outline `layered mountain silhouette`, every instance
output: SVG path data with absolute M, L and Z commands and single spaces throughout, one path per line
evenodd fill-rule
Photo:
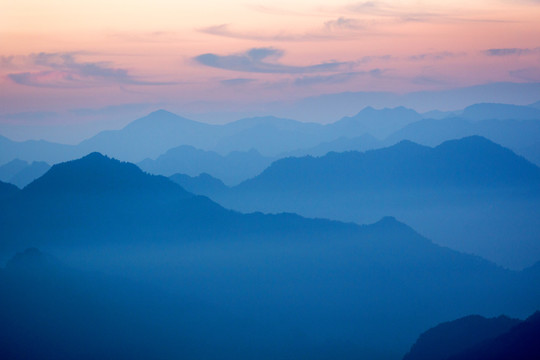
M 82 156 L 82 153 L 78 151 L 76 147 L 71 145 L 67 145 L 49 142 L 41 140 L 30 140 L 22 142 L 13 141 L 3 136 L 0 136 L 0 164 L 5 164 L 13 160 L 18 159 L 30 162 L 37 161 L 43 161 L 51 164 L 76 158 Z
M 540 109 L 538 109 L 533 106 L 522 106 L 506 104 L 483 103 L 481 104 L 476 104 L 468 107 L 463 110 L 462 117 L 467 119 L 478 120 L 540 120 Z
M 323 156 L 330 152 L 364 151 L 382 147 L 385 144 L 381 141 L 368 134 L 356 137 L 341 137 L 335 140 L 321 143 L 318 145 L 311 148 L 300 149 L 293 151 L 280 154 L 277 158 L 291 157 L 314 156 Z
M 446 142 L 434 148 L 419 145 L 409 141 L 403 141 L 391 147 L 362 153 L 358 152 L 334 153 L 318 158 L 288 158 L 275 162 L 260 175 L 243 183 L 239 188 L 249 190 L 254 189 L 269 190 L 272 186 L 297 191 L 311 187 L 318 190 L 343 191 L 368 187 L 385 188 L 389 186 L 413 187 L 466 186 L 529 186 L 536 187 L 540 186 L 540 169 L 512 152 L 482 137 L 476 136 Z M 295 180 L 283 181 L 285 175 Z
M 537 359 L 540 355 L 540 345 L 538 341 L 540 334 L 540 312 L 536 312 L 524 321 L 513 319 L 503 316 L 487 319 L 480 316 L 469 316 L 453 321 L 440 324 L 421 335 L 410 351 L 403 359 L 408 360 L 463 360 L 467 359 L 484 360 L 490 359 L 494 360 L 511 359 L 530 360 Z
M 200 195 L 211 194 L 217 194 L 227 192 L 229 188 L 220 180 L 211 176 L 210 174 L 203 173 L 195 177 L 183 174 L 174 174 L 168 178 L 188 191 L 194 194 Z
M 31 163 L 17 159 L 16 159 L 0 167 L 0 181 L 3 181 L 11 183 L 21 188 L 25 187 L 27 185 L 47 172 L 50 167 L 47 163 L 35 161 Z
M 18 158 L 25 161 L 44 161 L 51 164 L 76 158 L 95 151 L 126 161 L 140 162 L 146 159 L 154 159 L 179 146 L 191 146 L 201 150 L 213 151 L 225 156 L 232 152 L 248 152 L 254 149 L 266 157 L 280 157 L 288 155 L 324 155 L 323 151 L 368 150 L 379 146 L 373 138 L 366 138 L 366 134 L 383 141 L 382 144 L 390 145 L 405 139 L 427 145 L 435 146 L 447 140 L 474 135 L 481 135 L 529 157 L 526 149 L 536 143 L 538 138 L 538 110 L 532 106 L 523 106 L 484 103 L 471 106 L 462 111 L 452 112 L 432 112 L 421 114 L 403 107 L 375 109 L 368 106 L 355 115 L 325 124 L 298 121 L 270 116 L 247 118 L 222 125 L 215 125 L 194 121 L 163 110 L 156 111 L 127 125 L 123 129 L 104 131 L 76 145 L 64 145 L 41 141 L 15 142 L 0 136 L 0 165 Z M 439 120 L 427 119 L 432 117 Z
M 391 135 L 385 141 L 386 144 L 393 144 L 406 139 L 421 144 L 429 146 L 436 146 L 446 141 L 476 135 L 485 137 L 526 157 L 531 161 L 535 161 L 536 157 L 535 153 L 531 154 L 526 149 L 537 144 L 540 136 L 540 121 L 536 120 L 482 120 L 478 121 L 461 118 L 447 118 L 440 120 L 434 120 L 426 119 L 406 126 L 402 129 Z
M 103 285 L 88 285 L 85 281 L 65 283 L 52 275 L 48 281 L 16 282 L 18 291 L 7 291 L 9 304 L 1 307 L 6 326 L 26 323 L 39 314 L 44 314 L 36 328 L 41 331 L 50 319 L 60 316 L 62 325 L 43 341 L 26 349 L 39 351 L 43 345 L 47 353 L 65 349 L 67 358 L 88 345 L 85 334 L 91 339 L 108 327 L 108 313 L 115 325 L 91 346 L 92 354 L 99 354 L 110 346 L 121 354 L 132 354 L 131 349 L 117 349 L 130 341 L 168 352 L 165 358 L 189 357 L 194 358 L 254 358 L 314 358 L 332 359 L 337 355 L 344 359 L 363 357 L 393 358 L 405 352 L 419 332 L 431 325 L 464 313 L 525 315 L 536 309 L 540 301 L 539 279 L 529 273 L 506 270 L 480 258 L 437 246 L 394 218 L 386 217 L 370 226 L 317 219 L 308 219 L 292 214 L 264 215 L 260 213 L 243 214 L 227 210 L 205 197 L 192 195 L 165 177 L 148 175 L 133 165 L 93 153 L 83 158 L 53 166 L 45 175 L 0 203 L 1 253 L 13 252 L 19 248 L 35 247 L 61 252 L 75 264 L 106 268 L 145 283 L 161 284 L 170 296 L 161 309 L 175 309 L 176 300 L 181 299 L 222 309 L 201 322 L 206 310 L 170 312 L 167 322 L 155 303 L 162 292 L 140 291 L 152 298 L 144 301 L 129 296 L 131 290 L 123 297 Z M 16 344 L 15 352 L 23 350 L 33 333 L 26 324 L 11 334 L 24 334 Z M 73 324 L 82 324 L 99 309 L 105 309 L 81 333 L 73 332 Z M 133 323 L 122 317 L 115 304 L 135 315 Z M 74 335 L 73 346 L 65 348 L 66 341 Z M 36 299 L 42 299 L 46 307 L 34 306 Z M 118 343 L 112 333 L 122 334 Z M 171 347 L 173 343 L 190 345 Z M 56 298 L 63 299 L 56 308 Z M 43 284 L 36 289 L 30 284 Z
M 482 255 L 507 266 L 524 267 L 536 261 L 540 254 L 536 239 L 539 230 L 535 215 L 539 209 L 540 169 L 511 151 L 481 137 L 475 136 L 446 142 L 432 149 L 406 140 L 388 148 L 364 152 L 330 153 L 322 157 L 287 158 L 275 162 L 258 176 L 226 191 L 217 193 L 212 190 L 204 191 L 199 186 L 198 191 L 228 207 L 243 211 L 259 211 L 270 212 L 289 211 L 312 217 L 320 217 L 365 223 L 386 215 L 397 216 L 440 243 L 464 251 Z M 498 244 L 498 249 L 492 246 L 493 242 Z
M 422 119 L 422 116 L 413 110 L 402 107 L 398 107 L 393 109 L 386 108 L 378 110 L 371 107 L 367 107 L 353 117 L 346 117 L 328 126 L 330 130 L 338 133 L 347 134 L 351 137 L 369 134 L 377 138 L 381 139 L 385 138 L 391 134 L 408 125 Z
M 0 272 L 0 343 L 0 358 L 5 359 L 90 359 L 113 357 L 117 359 L 144 359 L 156 357 L 169 359 L 199 355 L 207 356 L 202 348 L 203 342 L 195 343 L 197 337 L 202 336 L 199 325 L 214 317 L 213 325 L 219 325 L 223 320 L 217 316 L 216 311 L 202 305 L 195 305 L 179 297 L 172 298 L 170 294 L 156 286 L 102 273 L 77 270 L 66 265 L 54 257 L 35 248 L 30 248 L 15 255 Z M 209 340 L 215 334 L 204 333 Z M 213 351 L 226 351 L 225 347 Z M 213 341 L 217 347 L 220 342 Z
M 143 170 L 150 173 L 168 176 L 178 173 L 195 176 L 205 173 L 222 180 L 230 185 L 236 185 L 242 181 L 257 175 L 270 165 L 273 159 L 261 155 L 255 150 L 244 152 L 234 151 L 225 156 L 212 151 L 206 151 L 197 149 L 191 146 L 181 146 L 168 150 L 165 154 L 161 155 L 155 160 L 147 159 L 137 164 Z

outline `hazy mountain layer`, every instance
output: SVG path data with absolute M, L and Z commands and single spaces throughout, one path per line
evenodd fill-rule
M 258 176 L 227 191 L 216 193 L 198 188 L 200 193 L 211 197 L 226 206 L 243 211 L 257 211 L 272 212 L 289 211 L 312 217 L 319 217 L 366 223 L 386 215 L 392 215 L 404 220 L 440 244 L 486 257 L 503 265 L 519 268 L 532 264 L 540 257 L 538 241 L 539 226 L 536 217 L 540 210 L 540 169 L 511 151 L 480 137 L 472 137 L 444 143 L 434 149 L 405 141 L 391 147 L 367 152 L 331 153 L 322 157 L 287 158 L 275 162 Z
M 256 176 L 272 163 L 273 159 L 260 155 L 257 151 L 253 150 L 246 152 L 232 152 L 225 156 L 223 156 L 215 152 L 196 149 L 190 146 L 181 146 L 172 149 L 160 156 L 155 160 L 147 159 L 137 164 L 143 170 L 150 173 L 168 176 L 178 173 L 195 176 L 205 173 L 222 180 L 230 185 L 235 185 L 246 179 Z
M 48 173 L 0 204 L 1 252 L 4 256 L 18 249 L 36 246 L 59 255 L 65 262 L 94 271 L 99 270 L 140 283 L 134 289 L 120 284 L 112 286 L 101 283 L 65 282 L 54 275 L 46 281 L 10 278 L 17 290 L 1 292 L 14 295 L 2 299 L 10 303 L 0 312 L 6 326 L 21 324 L 19 330 L 7 334 L 22 334 L 13 352 L 29 349 L 51 353 L 63 349 L 69 357 L 92 342 L 92 355 L 110 349 L 118 358 L 140 349 L 141 358 L 150 348 L 157 348 L 164 359 L 180 357 L 226 359 L 232 354 L 241 359 L 261 358 L 276 359 L 297 358 L 342 359 L 369 358 L 396 359 L 402 355 L 422 330 L 433 324 L 468 313 L 477 313 L 487 316 L 502 313 L 521 317 L 540 306 L 537 272 L 511 272 L 482 259 L 437 246 L 393 218 L 387 218 L 368 226 L 304 218 L 292 214 L 266 215 L 258 213 L 245 215 L 224 209 L 206 198 L 192 195 L 166 178 L 145 174 L 132 164 L 119 162 L 94 153 L 78 160 L 53 166 Z M 58 325 L 37 346 L 25 347 L 25 341 L 43 330 L 55 318 Z M 30 271 L 31 277 L 47 277 L 48 271 Z M 74 326 L 87 323 L 83 332 L 73 332 Z M 185 309 L 186 304 L 203 304 L 203 308 Z M 144 284 L 157 287 L 151 292 Z M 67 338 L 73 346 L 64 347 Z M 125 348 L 130 342 L 138 345 Z
M 0 180 L 14 184 L 20 188 L 24 187 L 47 172 L 50 167 L 47 163 L 35 161 L 31 163 L 17 159 L 16 159 L 0 167 Z

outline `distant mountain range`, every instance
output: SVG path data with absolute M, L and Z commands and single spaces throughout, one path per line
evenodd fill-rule
M 45 175 L 0 202 L 1 255 L 12 253 L 17 249 L 35 247 L 61 253 L 75 264 L 103 268 L 126 275 L 142 284 L 164 284 L 166 304 L 159 308 L 161 290 L 138 290 L 137 294 L 147 294 L 150 299 L 140 301 L 122 286 L 91 284 L 78 275 L 68 275 L 80 280 L 64 283 L 65 276 L 40 270 L 28 270 L 29 278 L 0 271 L 0 286 L 4 287 L 0 316 L 18 342 L 7 349 L 24 354 L 25 342 L 41 332 L 56 314 L 63 314 L 42 344 L 47 355 L 64 348 L 67 339 L 73 339 L 73 345 L 66 348 L 66 359 L 89 345 L 87 340 L 105 331 L 103 339 L 90 346 L 94 355 L 110 345 L 116 351 L 133 353 L 122 346 L 127 340 L 185 357 L 200 358 L 209 350 L 216 359 L 230 358 L 230 352 L 218 349 L 234 349 L 237 358 L 277 359 L 285 356 L 332 359 L 338 354 L 343 359 L 378 356 L 388 358 L 403 354 L 419 332 L 432 324 L 467 313 L 525 315 L 540 305 L 539 278 L 534 271 L 517 272 L 506 270 L 478 257 L 463 254 L 434 244 L 394 218 L 386 218 L 367 226 L 317 219 L 308 219 L 292 214 L 264 215 L 260 213 L 242 214 L 225 209 L 207 198 L 193 195 L 164 177 L 147 175 L 134 165 L 93 153 L 83 158 L 53 166 Z M 175 299 L 222 309 L 217 313 L 174 307 Z M 84 329 L 93 335 L 86 338 L 72 327 L 84 320 L 92 324 Z M 105 345 L 111 331 L 120 333 L 120 340 Z M 160 309 L 172 309 L 162 327 Z M 175 331 L 179 326 L 193 330 L 193 336 L 183 337 L 187 331 Z M 185 343 L 190 345 L 169 348 L 170 344 Z M 113 304 L 121 304 L 121 311 Z
M 147 159 L 137 164 L 142 170 L 154 174 L 158 174 L 169 176 L 178 173 L 182 173 L 192 176 L 196 176 L 202 173 L 207 173 L 214 177 L 221 179 L 230 185 L 236 185 L 246 179 L 256 176 L 273 162 L 274 158 L 264 157 L 255 150 L 243 152 L 237 151 L 232 152 L 225 156 L 212 151 L 206 151 L 197 149 L 191 146 L 184 145 L 168 150 L 165 154 L 161 155 L 155 160 Z
M 20 188 L 24 187 L 47 172 L 50 167 L 47 163 L 35 161 L 31 163 L 22 160 L 16 159 L 8 163 L 0 166 L 0 181 L 12 183 Z
M 437 120 L 424 119 L 431 114 L 423 115 L 403 107 L 376 110 L 368 106 L 355 115 L 325 125 L 271 117 L 248 118 L 221 125 L 213 125 L 190 120 L 163 110 L 154 112 L 129 124 L 121 130 L 104 131 L 76 145 L 64 145 L 41 141 L 15 142 L 0 136 L 0 164 L 6 163 L 17 158 L 26 161 L 44 161 L 51 164 L 76 158 L 95 151 L 127 161 L 140 162 L 146 159 L 154 159 L 179 146 L 191 146 L 201 150 L 216 152 L 223 156 L 235 151 L 244 152 L 255 150 L 265 157 L 275 158 L 295 153 L 321 155 L 320 151 L 339 151 L 344 148 L 351 150 L 365 150 L 395 143 L 405 139 L 428 145 L 437 145 L 446 140 L 474 135 L 481 135 L 534 159 L 538 156 L 526 150 L 538 142 L 540 123 L 540 111 L 533 106 L 522 106 L 499 104 L 477 104 L 458 112 L 442 113 L 432 113 Z M 212 169 L 204 168 L 205 172 L 214 173 Z M 462 114 L 457 117 L 447 117 L 456 114 Z M 235 179 L 240 179 L 241 175 L 235 175 Z M 184 162 L 191 160 L 183 157 Z
M 474 136 L 446 142 L 432 149 L 405 140 L 391 147 L 364 152 L 330 153 L 322 157 L 286 158 L 275 162 L 258 176 L 228 190 L 218 187 L 212 187 L 205 191 L 203 186 L 196 187 L 192 184 L 183 183 L 187 188 L 212 198 L 225 206 L 242 211 L 293 212 L 312 217 L 319 217 L 366 223 L 386 215 L 394 215 L 410 224 L 439 243 L 464 251 L 481 255 L 506 266 L 522 267 L 532 263 L 540 257 L 537 235 L 540 230 L 536 215 L 540 210 L 540 169 L 511 151 L 481 137 Z
M 524 321 L 513 319 L 503 316 L 487 319 L 480 316 L 469 316 L 453 321 L 440 324 L 422 334 L 403 360 L 463 360 L 468 359 L 473 360 L 501 360 L 505 359 L 528 360 L 538 359 L 540 355 L 540 344 L 538 340 L 540 336 L 540 312 L 536 312 Z

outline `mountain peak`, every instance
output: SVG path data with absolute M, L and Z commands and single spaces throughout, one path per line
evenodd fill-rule
M 154 111 L 147 115 L 147 117 L 149 117 L 174 116 L 176 117 L 177 115 L 167 110 L 163 109 L 159 109 L 155 111 Z
M 79 159 L 54 165 L 47 173 L 29 185 L 23 190 L 25 193 L 42 192 L 59 194 L 74 193 L 84 194 L 100 192 L 117 193 L 148 191 L 153 194 L 175 194 L 184 197 L 190 195 L 180 187 L 164 177 L 146 174 L 134 164 L 120 161 L 103 155 L 97 152 L 93 152 Z

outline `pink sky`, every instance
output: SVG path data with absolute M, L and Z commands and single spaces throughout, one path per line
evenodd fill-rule
M 200 101 L 226 102 L 239 104 L 301 98 L 319 94 L 349 91 L 388 91 L 401 93 L 422 90 L 447 89 L 492 82 L 540 82 L 540 1 L 531 0 L 463 1 L 322 1 L 302 0 L 280 1 L 256 1 L 90 0 L 73 1 L 57 0 L 17 0 L 3 5 L 0 22 L 0 113 L 62 111 L 79 108 L 97 108 L 114 105 L 142 103 L 176 107 Z

